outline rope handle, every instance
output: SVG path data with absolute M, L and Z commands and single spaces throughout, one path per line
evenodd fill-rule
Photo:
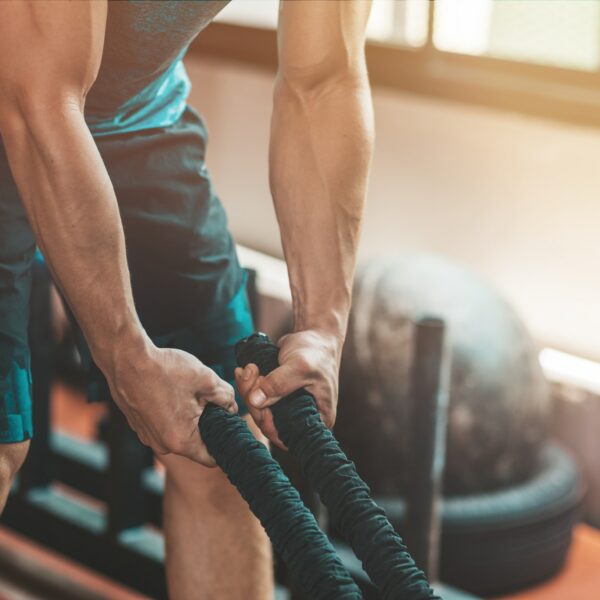
M 431 588 L 424 573 L 416 566 L 403 541 L 393 528 L 382 509 L 372 500 L 368 486 L 358 475 L 354 465 L 345 455 L 333 435 L 320 419 L 314 397 L 302 388 L 271 405 L 275 425 L 280 438 L 300 465 L 303 472 L 328 509 L 331 521 L 349 543 L 357 557 L 361 560 L 364 569 L 386 600 L 432 600 L 440 598 Z M 278 367 L 278 347 L 263 333 L 255 333 L 236 343 L 235 352 L 238 366 L 243 367 L 250 363 L 256 364 L 261 375 L 265 376 Z

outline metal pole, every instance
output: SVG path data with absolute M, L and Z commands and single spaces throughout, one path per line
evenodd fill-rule
M 152 452 L 140 442 L 136 434 L 129 426 L 124 416 L 114 402 L 110 399 L 109 406 L 108 445 L 109 449 L 109 466 L 107 479 L 108 519 L 108 534 L 117 537 L 123 530 L 140 526 L 147 522 L 147 515 L 146 496 L 142 480 L 142 473 L 148 464 L 148 454 Z
M 34 436 L 28 453 L 28 457 L 20 474 L 19 493 L 23 495 L 31 488 L 48 485 L 52 478 L 53 457 L 50 448 L 50 397 L 51 387 L 54 376 L 56 345 L 51 325 L 51 309 L 50 296 L 52 283 L 48 269 L 41 257 L 36 256 L 33 267 L 29 334 L 31 353 L 33 421 Z
M 420 320 L 416 325 L 416 334 L 414 360 L 412 369 L 411 390 L 407 507 L 407 522 L 405 538 L 409 549 L 418 566 L 423 569 L 431 580 L 436 580 L 438 575 L 440 531 L 440 514 L 447 420 L 449 366 L 444 349 L 444 324 L 442 320 L 428 317 Z

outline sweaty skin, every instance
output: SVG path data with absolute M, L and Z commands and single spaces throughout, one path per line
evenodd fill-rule
M 280 4 L 279 35 L 279 69 L 275 87 L 270 150 L 270 183 L 289 275 L 293 300 L 294 331 L 280 340 L 279 367 L 266 377 L 259 377 L 255 364 L 236 371 L 236 381 L 253 417 L 270 440 L 281 446 L 268 407 L 292 391 L 304 387 L 314 395 L 323 420 L 331 428 L 336 416 L 339 366 L 351 299 L 351 289 L 373 143 L 372 106 L 364 52 L 365 31 L 371 2 L 356 0 L 349 1 L 304 2 L 284 1 Z
M 55 278 L 81 326 L 95 360 L 107 378 L 113 397 L 142 441 L 159 454 L 174 452 L 207 465 L 215 464 L 200 439 L 197 423 L 205 402 L 214 402 L 234 413 L 237 409 L 232 388 L 193 356 L 180 351 L 155 347 L 141 326 L 134 307 L 125 250 L 123 229 L 112 184 L 84 119 L 85 98 L 97 75 L 102 55 L 107 8 L 106 1 L 72 2 L 59 0 L 54 2 L 0 2 L 0 130 L 13 174 L 33 230 Z

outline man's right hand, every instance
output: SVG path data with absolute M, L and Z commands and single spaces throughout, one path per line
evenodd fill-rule
M 198 421 L 207 402 L 215 403 L 234 415 L 238 410 L 232 386 L 223 380 L 212 370 L 190 354 L 179 350 L 158 348 L 148 341 L 139 349 L 123 348 L 115 355 L 112 368 L 107 371 L 109 384 L 113 398 L 126 417 L 129 424 L 144 444 L 150 447 L 158 454 L 174 453 L 189 458 L 206 466 L 215 466 L 215 461 L 209 454 L 199 434 Z

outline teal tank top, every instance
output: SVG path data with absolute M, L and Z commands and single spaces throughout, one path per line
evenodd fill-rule
M 183 113 L 191 86 L 182 61 L 189 45 L 194 38 L 230 0 L 109 0 L 103 55 L 97 79 L 88 93 L 85 109 L 86 121 L 93 136 L 103 136 L 173 125 Z

